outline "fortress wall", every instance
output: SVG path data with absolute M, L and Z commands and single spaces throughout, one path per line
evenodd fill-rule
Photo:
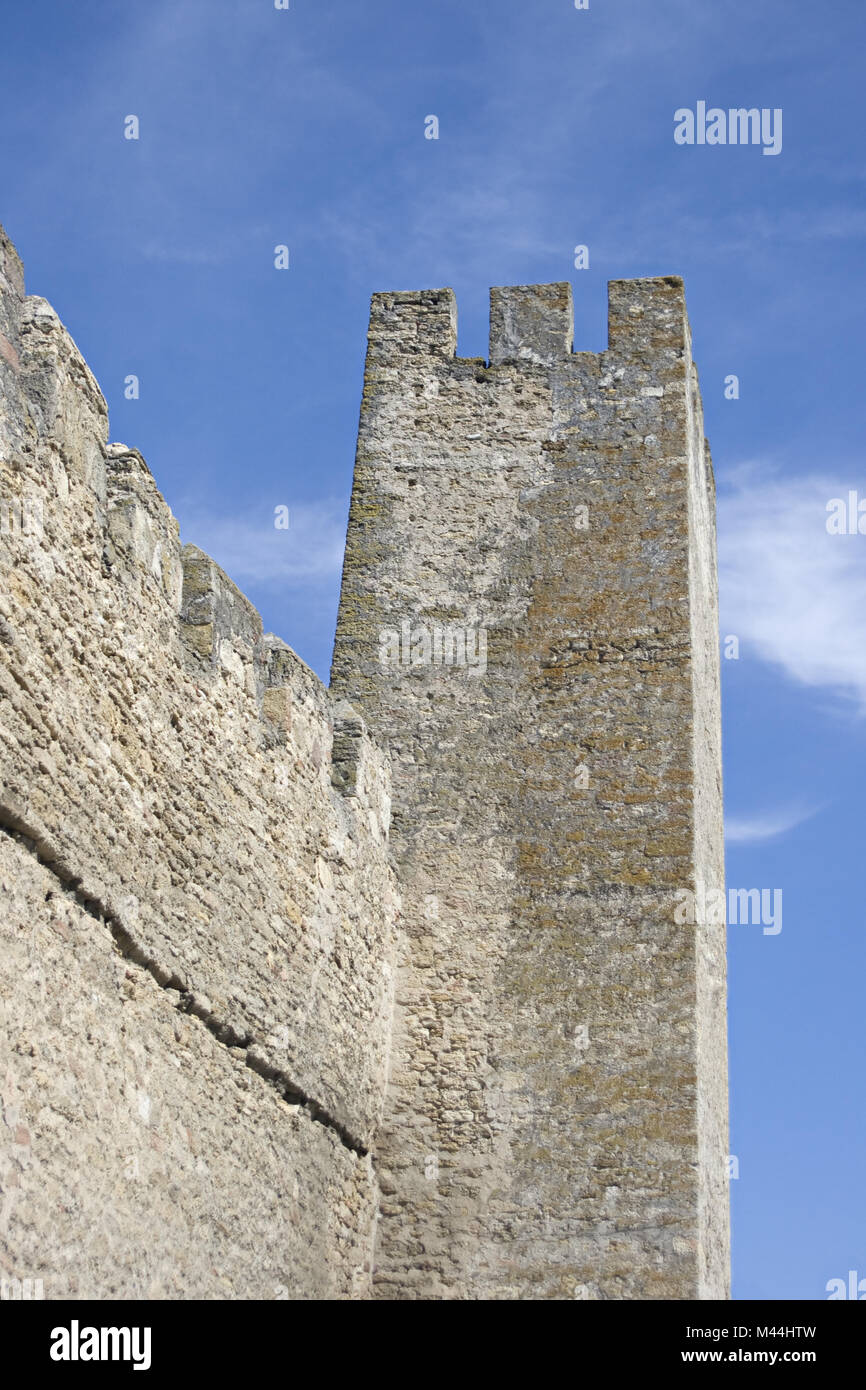
M 46 1296 L 264 1297 L 363 1296 L 369 1282 L 371 1229 L 377 1194 L 369 1152 L 381 1111 L 391 1012 L 396 890 L 388 859 L 389 765 L 350 706 L 334 702 L 313 673 L 276 637 L 262 634 L 259 615 L 207 555 L 179 541 L 178 527 L 139 454 L 108 441 L 106 403 L 73 342 L 45 300 L 25 296 L 18 255 L 0 233 L 0 571 L 0 934 L 0 1010 L 11 1040 L 0 1096 L 0 1273 L 45 1279 Z
M 567 284 L 492 291 L 490 362 L 456 358 L 456 306 L 450 290 L 374 297 L 332 687 L 360 708 L 393 759 L 393 845 L 401 879 L 406 937 L 399 965 L 391 1079 L 377 1157 L 383 1194 L 377 1238 L 377 1292 L 382 1296 L 438 1298 L 685 1298 L 727 1296 L 726 1078 L 723 941 L 675 918 L 676 894 L 721 865 L 721 790 L 718 772 L 718 663 L 711 466 L 705 453 L 682 284 L 672 278 L 611 283 L 609 350 L 572 354 L 571 291 Z M 450 627 L 486 632 L 486 663 L 449 665 L 434 630 Z
M 0 1274 L 44 1280 L 46 1297 L 679 1298 L 728 1296 L 724 928 L 676 920 L 677 891 L 723 884 L 714 496 L 682 286 L 676 278 L 611 283 L 609 350 L 574 354 L 570 286 L 527 286 L 492 291 L 490 361 L 456 358 L 456 306 L 450 290 L 374 297 L 331 693 L 261 620 L 210 557 L 179 540 L 178 527 L 138 452 L 108 440 L 106 403 L 77 349 L 46 301 L 25 297 L 20 261 L 0 229 L 0 1015 L 8 1044 L 0 1077 Z

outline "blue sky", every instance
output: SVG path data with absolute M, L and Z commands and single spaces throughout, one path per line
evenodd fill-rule
M 187 539 L 210 551 L 259 607 L 265 620 L 327 680 L 352 470 L 370 293 L 452 285 L 459 299 L 459 354 L 486 356 L 489 285 L 573 280 L 577 349 L 605 346 L 607 279 L 673 272 L 684 276 L 719 492 L 723 633 L 739 636 L 740 659 L 723 661 L 728 884 L 783 889 L 783 931 L 773 936 L 750 924 L 730 927 L 731 1143 L 741 1174 L 733 1183 L 735 1297 L 822 1299 L 828 1279 L 866 1272 L 865 925 L 861 866 L 866 724 L 866 536 L 828 536 L 826 501 L 866 487 L 863 447 L 864 54 L 866 19 L 862 0 L 727 0 L 592 0 L 586 12 L 566 0 L 293 0 L 287 12 L 267 0 L 46 1 L 4 6 L 0 74 L 3 162 L 0 216 L 25 261 L 29 290 L 50 299 L 80 346 L 110 402 L 112 437 L 142 450 Z M 768 158 L 756 147 L 676 146 L 673 111 L 697 104 L 783 109 L 783 152 Z M 288 244 L 292 268 L 275 271 L 273 248 Z M 274 507 L 290 507 L 290 530 L 273 530 Z M 590 269 L 574 270 L 575 244 L 589 245 Z M 126 115 L 140 117 L 140 140 L 122 138 Z M 440 117 L 440 140 L 424 140 L 426 115 Z M 124 399 L 124 378 L 140 377 L 140 399 Z M 727 374 L 740 377 L 740 399 L 724 399 Z

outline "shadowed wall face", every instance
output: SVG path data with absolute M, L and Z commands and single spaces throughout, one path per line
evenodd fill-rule
M 360 708 L 394 763 L 392 839 L 402 885 L 405 929 L 383 1133 L 377 1146 L 382 1190 L 375 1287 L 385 1297 L 593 1298 L 725 1298 L 728 1289 L 727 1124 L 724 927 L 676 920 L 681 894 L 723 879 L 718 661 L 713 486 L 681 282 L 673 278 L 611 283 L 609 351 L 573 354 L 570 286 L 566 284 L 492 291 L 490 362 L 456 358 L 456 306 L 451 291 L 377 295 L 373 307 L 332 686 Z

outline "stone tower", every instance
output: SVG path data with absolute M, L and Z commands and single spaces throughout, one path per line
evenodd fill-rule
M 378 294 L 373 299 L 356 467 L 331 687 L 359 710 L 393 761 L 392 846 L 401 883 L 403 936 L 383 1128 L 375 1145 L 381 1192 L 373 1288 L 381 1297 L 663 1299 L 728 1297 L 727 1109 L 724 927 L 676 920 L 682 894 L 724 882 L 714 489 L 681 279 L 667 277 L 610 283 L 608 351 L 574 353 L 570 285 L 523 286 L 492 290 L 490 361 L 456 357 L 456 303 L 451 290 Z

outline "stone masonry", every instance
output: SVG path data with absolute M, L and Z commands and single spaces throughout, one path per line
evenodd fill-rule
M 490 362 L 456 358 L 456 306 L 451 290 L 375 296 L 331 688 L 358 708 L 393 757 L 392 842 L 403 902 L 391 1077 L 376 1158 L 381 1192 L 375 1289 L 384 1298 L 691 1298 L 728 1296 L 727 1119 L 724 928 L 675 923 L 676 890 L 723 881 L 718 639 L 713 485 L 681 280 L 664 278 L 611 283 L 608 352 L 573 353 L 570 285 L 529 286 L 492 290 Z
M 178 527 L 138 453 L 107 441 L 106 404 L 74 344 L 45 300 L 24 297 L 18 257 L 4 237 L 0 265 L 0 448 L 5 525 L 0 548 L 0 699 L 0 1005 L 5 1043 L 0 1070 L 0 1275 L 43 1280 L 46 1297 L 363 1297 L 369 1284 L 377 1190 L 370 1151 L 380 1116 L 390 1031 L 396 889 L 388 859 L 389 765 L 349 706 L 334 702 L 312 672 L 279 639 L 264 634 L 253 607 L 202 551 L 179 544 Z
M 187 544 L 136 449 L 109 442 L 106 403 L 73 341 L 45 300 L 25 295 L 20 260 L 0 228 L 0 1278 L 43 1281 L 45 1298 L 477 1299 L 727 1297 L 725 929 L 674 922 L 675 892 L 723 879 L 713 483 L 680 280 L 613 282 L 608 352 L 572 353 L 570 287 L 559 284 L 492 291 L 490 362 L 456 358 L 456 308 L 450 291 L 375 296 L 331 691 L 277 638 L 209 556 Z

